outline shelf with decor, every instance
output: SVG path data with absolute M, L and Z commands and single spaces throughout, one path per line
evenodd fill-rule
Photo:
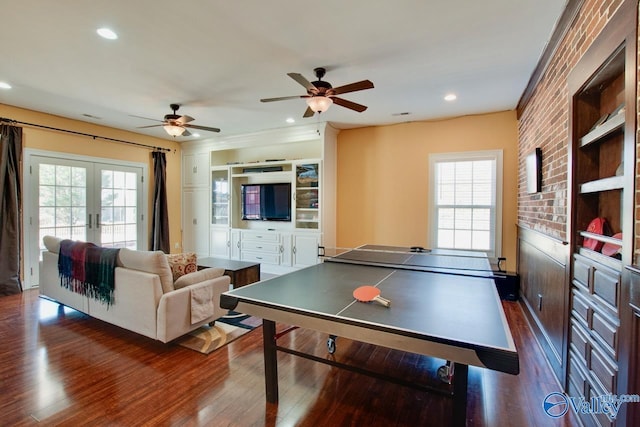
M 594 125 L 593 129 L 580 139 L 580 147 L 584 147 L 592 143 L 597 143 L 602 141 L 607 137 L 617 132 L 622 132 L 625 122 L 625 116 L 624 114 L 625 110 L 624 105 L 620 105 L 615 112 L 606 115 L 606 120 L 600 124 Z

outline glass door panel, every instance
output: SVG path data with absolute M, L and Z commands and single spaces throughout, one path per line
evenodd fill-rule
M 87 167 L 78 162 L 65 161 L 57 164 L 39 163 L 37 167 L 38 185 L 38 207 L 37 211 L 39 232 L 38 234 L 41 250 L 45 250 L 41 239 L 46 235 L 50 235 L 68 239 L 87 240 L 87 207 L 89 203 L 87 199 Z
M 228 169 L 223 170 L 214 170 L 211 172 L 212 188 L 212 211 L 211 225 L 229 225 L 229 186 Z
M 138 246 L 138 208 L 139 204 L 138 191 L 139 173 L 135 170 L 130 171 L 124 170 L 117 170 L 103 166 L 99 166 L 100 186 L 100 213 L 95 224 L 100 231 L 100 245 L 108 247 L 125 247 L 136 250 Z
M 319 171 L 320 167 L 319 163 L 312 163 L 308 164 L 300 164 L 296 166 L 295 187 L 295 204 L 296 202 L 295 216 L 296 228 L 303 229 L 319 229 L 319 206 L 320 199 L 319 188 Z

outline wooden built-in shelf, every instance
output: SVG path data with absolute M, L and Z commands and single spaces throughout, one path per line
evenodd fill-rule
M 599 141 L 606 136 L 620 129 L 622 129 L 625 123 L 625 114 L 616 114 L 615 116 L 611 117 L 605 122 L 588 133 L 580 139 L 580 147 L 584 147 L 592 143 Z
M 624 176 L 614 176 L 587 182 L 580 184 L 579 192 L 582 194 L 593 193 L 605 191 L 615 190 L 619 190 L 624 188 Z
M 622 246 L 622 240 L 620 239 L 609 236 L 593 233 L 585 231 L 580 231 L 579 233 L 581 237 L 595 240 L 620 246 Z

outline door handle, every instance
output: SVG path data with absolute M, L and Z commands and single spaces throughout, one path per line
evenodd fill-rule
M 91 229 L 92 227 L 92 214 L 89 214 L 88 217 L 88 228 Z
M 99 229 L 101 224 L 100 223 L 100 214 L 96 214 L 96 228 Z

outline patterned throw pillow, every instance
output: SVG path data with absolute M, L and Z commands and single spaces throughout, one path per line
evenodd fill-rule
M 197 270 L 197 258 L 195 253 L 189 252 L 190 253 L 170 254 L 166 255 L 167 259 L 173 275 L 174 282 L 180 277 L 186 274 L 198 271 Z

